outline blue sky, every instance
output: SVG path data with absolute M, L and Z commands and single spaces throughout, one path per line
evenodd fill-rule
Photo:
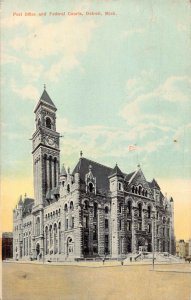
M 57 130 L 65 136 L 61 141 L 61 162 L 73 167 L 78 160 L 80 150 L 84 151 L 84 156 L 113 167 L 117 161 L 123 172 L 130 172 L 136 168 L 138 155 L 142 169 L 148 179 L 157 178 L 162 182 L 176 180 L 189 182 L 191 173 L 191 105 L 190 96 L 191 92 L 190 65 L 191 58 L 190 49 L 190 1 L 135 1 L 115 0 L 101 1 L 95 0 L 77 1 L 73 0 L 59 1 L 26 1 L 18 0 L 14 2 L 9 0 L 2 4 L 3 17 L 2 22 L 2 111 L 1 115 L 2 129 L 2 176 L 8 178 L 32 178 L 32 159 L 30 138 L 34 130 L 34 107 L 42 93 L 44 83 L 46 83 L 47 91 L 58 109 L 57 120 Z M 24 13 L 30 11 L 38 13 L 47 12 L 46 16 L 25 17 Z M 48 17 L 49 12 L 65 12 L 66 16 Z M 101 12 L 103 16 L 86 16 L 85 11 Z M 138 144 L 138 151 L 129 152 L 127 147 L 132 144 Z M 67 16 L 67 12 L 78 12 L 82 12 L 84 16 Z M 105 16 L 104 11 L 115 11 L 115 16 Z M 14 12 L 22 12 L 23 16 L 13 16 Z M 169 188 L 168 193 L 174 193 Z M 176 139 L 177 143 L 172 142 Z

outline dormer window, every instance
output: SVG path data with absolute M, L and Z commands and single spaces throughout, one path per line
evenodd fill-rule
M 50 118 L 46 118 L 46 127 L 50 129 L 51 129 L 51 119 Z

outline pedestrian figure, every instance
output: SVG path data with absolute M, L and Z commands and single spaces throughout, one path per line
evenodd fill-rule
M 103 264 L 104 266 L 105 258 L 102 259 Z
M 122 267 L 124 263 L 122 259 L 121 264 Z

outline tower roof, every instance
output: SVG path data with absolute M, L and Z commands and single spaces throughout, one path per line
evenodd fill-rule
M 64 165 L 63 163 L 61 170 L 60 176 L 67 176 L 67 173 L 65 169 Z
M 37 105 L 34 111 L 35 113 L 38 108 L 40 104 L 44 104 L 49 106 L 55 110 L 55 111 L 57 110 L 55 105 L 51 99 L 45 88 L 44 89 L 44 90 L 40 98 L 40 100 L 39 100 Z
M 124 175 L 120 169 L 117 164 L 116 164 L 110 175 L 111 176 L 119 176 L 124 177 Z

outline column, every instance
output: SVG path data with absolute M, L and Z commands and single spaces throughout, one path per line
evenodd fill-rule
M 52 188 L 52 157 L 50 157 L 49 160 L 49 187 L 51 191 Z
M 54 182 L 54 160 L 53 158 L 51 163 L 52 173 L 52 188 L 54 188 L 55 187 Z
M 49 189 L 50 185 L 49 172 L 50 172 L 49 169 L 49 159 L 47 156 L 46 163 L 46 184 L 47 188 L 46 193 Z

